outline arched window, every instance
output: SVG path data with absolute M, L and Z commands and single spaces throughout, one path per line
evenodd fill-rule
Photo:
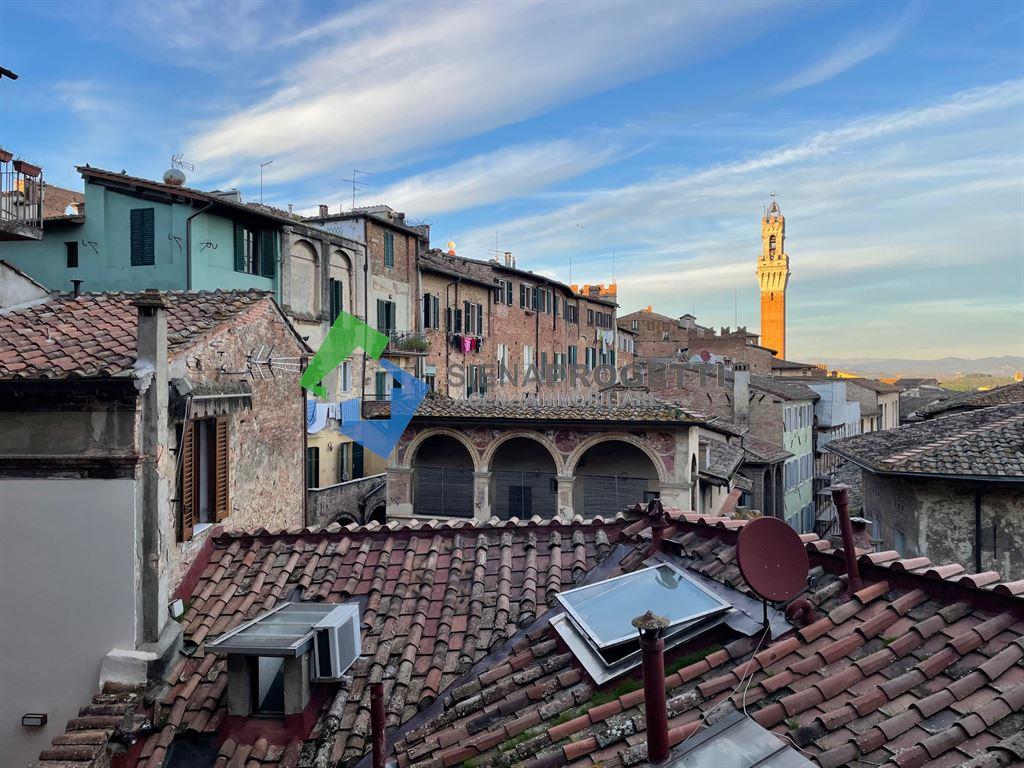
M 769 253 L 774 255 L 776 251 L 776 246 L 777 242 L 776 235 L 772 234 L 769 239 Z

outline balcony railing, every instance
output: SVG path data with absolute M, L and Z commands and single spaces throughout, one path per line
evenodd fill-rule
M 42 235 L 44 192 L 42 169 L 22 160 L 14 160 L 11 153 L 0 148 L 0 240 L 18 240 L 41 239 Z
M 386 352 L 394 354 L 426 354 L 429 350 L 429 343 L 425 334 L 420 332 L 391 330 L 386 332 L 389 340 Z

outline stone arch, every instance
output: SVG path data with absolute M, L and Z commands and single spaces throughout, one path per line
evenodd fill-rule
M 658 474 L 658 481 L 663 484 L 671 482 L 671 479 L 660 456 L 654 452 L 645 440 L 634 435 L 617 432 L 608 432 L 594 435 L 581 442 L 565 460 L 566 475 L 575 475 L 579 461 L 589 448 L 604 442 L 624 442 L 632 445 L 645 453 L 652 462 Z
M 463 432 L 443 427 L 435 427 L 417 433 L 406 448 L 402 460 L 398 466 L 402 468 L 409 469 L 413 467 L 413 462 L 418 451 L 423 442 L 432 437 L 440 435 L 451 437 L 463 445 L 467 450 L 473 462 L 475 471 L 480 471 L 483 466 L 479 452 Z
M 478 470 L 489 470 L 499 447 L 504 443 L 515 438 L 525 438 L 541 444 L 551 456 L 559 475 L 563 474 L 565 467 L 563 457 L 552 440 L 540 432 L 527 430 L 517 430 L 504 433 L 489 444 L 482 454 Z
M 289 303 L 292 310 L 297 313 L 314 317 L 320 312 L 321 304 L 320 292 L 322 281 L 320 273 L 320 257 L 318 248 L 307 239 L 296 239 L 289 248 L 290 276 L 290 292 Z

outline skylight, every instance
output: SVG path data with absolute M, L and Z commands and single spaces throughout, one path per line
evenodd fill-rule
M 681 745 L 676 757 L 665 764 L 666 768 L 719 768 L 724 765 L 739 768 L 813 768 L 814 764 L 789 744 L 738 711 L 734 711 L 707 729 L 696 734 Z
M 728 611 L 730 605 L 690 579 L 679 569 L 667 563 L 657 565 L 562 593 L 557 596 L 576 626 L 601 655 L 610 660 L 621 655 L 613 650 L 618 646 L 635 643 L 638 639 L 637 631 L 630 623 L 633 618 L 649 609 L 669 620 L 668 634 L 672 634 L 704 619 Z

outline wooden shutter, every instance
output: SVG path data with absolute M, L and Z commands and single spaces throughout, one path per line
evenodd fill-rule
M 476 304 L 477 314 L 477 334 L 481 336 L 483 335 L 483 308 L 482 304 Z
M 155 261 L 154 241 L 155 237 L 154 209 L 149 208 L 145 209 L 130 209 L 130 231 L 131 249 L 130 262 L 132 266 L 139 266 L 154 265 Z
M 432 308 L 432 327 L 436 329 L 439 327 L 439 296 L 431 296 Z
M 224 521 L 230 514 L 230 461 L 229 438 L 229 422 L 228 417 L 217 417 L 215 424 L 215 449 L 214 490 L 215 494 L 214 517 L 215 522 Z
M 261 235 L 260 260 L 260 269 L 263 277 L 273 279 L 276 273 L 276 264 L 278 252 L 277 245 L 278 243 L 277 232 L 273 230 L 262 230 Z
M 244 228 L 236 223 L 234 226 L 234 269 L 238 272 L 246 272 L 245 245 Z
M 180 482 L 179 495 L 180 501 L 179 540 L 186 541 L 191 539 L 196 515 L 197 503 L 197 487 L 195 470 L 196 454 L 196 432 L 194 422 L 186 421 L 183 426 L 183 430 L 180 463 Z

